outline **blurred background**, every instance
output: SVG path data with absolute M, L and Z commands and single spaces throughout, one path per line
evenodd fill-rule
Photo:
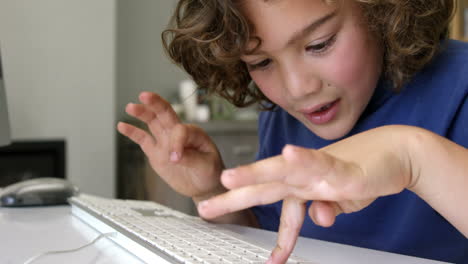
M 172 102 L 179 110 L 184 101 L 179 92 L 180 84 L 189 78 L 184 72 L 170 62 L 163 51 L 160 34 L 167 24 L 177 1 L 143 0 L 133 1 L 117 0 L 0 0 L 0 44 L 13 141 L 12 145 L 0 148 L 0 187 L 17 181 L 38 177 L 57 177 L 69 179 L 84 192 L 109 197 L 140 199 L 152 199 L 190 213 L 194 212 L 191 200 L 174 193 L 160 180 L 147 163 L 139 147 L 117 133 L 115 128 L 118 121 L 123 120 L 140 125 L 124 113 L 126 103 L 137 101 L 138 94 L 142 91 L 155 91 Z M 219 99 L 212 102 L 198 98 L 196 102 L 204 104 L 196 120 L 190 120 L 205 128 L 221 147 L 226 165 L 233 166 L 253 160 L 256 149 L 256 110 L 239 112 Z
M 188 213 L 195 214 L 191 199 L 174 194 L 157 176 L 147 163 L 140 149 L 128 140 L 117 134 L 115 127 L 120 120 L 138 124 L 124 113 L 127 102 L 136 102 L 138 94 L 142 91 L 157 92 L 170 101 L 179 111 L 185 102 L 179 93 L 181 85 L 189 77 L 170 62 L 163 51 L 160 34 L 167 24 L 177 1 L 147 0 L 130 1 L 126 0 L 0 0 L 0 45 L 9 106 L 13 144 L 7 147 L 0 148 L 0 187 L 24 179 L 49 176 L 69 179 L 84 192 L 109 197 L 137 199 L 151 199 Z M 200 113 L 189 121 L 201 125 L 214 139 L 220 148 L 228 168 L 253 161 L 257 148 L 256 123 L 257 112 L 254 108 L 238 111 L 221 100 L 201 100 L 199 95 L 195 94 Z M 451 28 L 451 37 L 468 41 L 468 0 L 459 0 L 459 8 Z

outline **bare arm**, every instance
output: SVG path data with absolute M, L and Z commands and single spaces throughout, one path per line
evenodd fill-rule
M 358 211 L 366 207 L 379 197 L 398 193 L 406 189 L 411 190 L 423 199 L 466 236 L 468 235 L 468 191 L 468 150 L 429 131 L 417 127 L 392 125 L 373 129 L 335 143 L 319 150 L 315 150 L 292 146 L 286 146 L 281 155 L 273 157 L 231 170 L 222 172 L 221 181 L 230 191 L 209 199 L 204 206 L 199 206 L 199 210 L 204 217 L 213 218 L 257 205 L 284 200 L 278 238 L 278 245 L 272 253 L 273 263 L 284 263 L 293 249 L 306 211 L 305 203 L 309 200 L 314 200 L 308 211 L 309 215 L 316 224 L 323 226 L 333 226 L 336 215 Z
M 413 181 L 408 188 L 422 198 L 444 217 L 461 232 L 468 238 L 468 207 L 467 203 L 468 199 L 468 149 L 456 144 L 449 140 L 426 130 L 415 128 L 409 128 L 413 131 L 408 140 L 408 155 L 411 161 L 411 173 Z

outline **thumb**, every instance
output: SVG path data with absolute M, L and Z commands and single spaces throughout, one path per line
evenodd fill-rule
M 343 212 L 339 205 L 335 202 L 325 201 L 313 201 L 311 205 L 308 210 L 308 213 L 314 223 L 319 226 L 326 227 L 330 227 L 335 223 L 336 217 Z
M 215 151 L 207 134 L 201 129 L 197 126 L 184 124 L 176 124 L 171 132 L 170 153 L 170 159 L 174 162 L 178 161 L 182 158 L 184 150 L 187 148 L 191 148 L 207 153 Z

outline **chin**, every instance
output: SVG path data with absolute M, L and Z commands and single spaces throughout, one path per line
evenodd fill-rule
M 353 127 L 351 126 L 335 125 L 330 125 L 328 126 L 319 127 L 319 128 L 315 127 L 311 128 L 309 125 L 308 127 L 314 134 L 321 138 L 325 140 L 336 140 L 340 139 L 344 137 L 350 132 Z
M 294 116 L 313 133 L 317 136 L 325 140 L 337 140 L 346 137 L 353 128 L 356 122 L 354 119 L 349 119 L 350 117 L 348 115 L 348 119 L 340 117 L 326 124 L 320 125 L 313 125 L 310 121 L 299 115 Z
M 345 136 L 348 133 L 335 133 L 326 132 L 322 133 L 315 133 L 317 136 L 323 139 L 328 140 L 336 140 L 341 138 Z

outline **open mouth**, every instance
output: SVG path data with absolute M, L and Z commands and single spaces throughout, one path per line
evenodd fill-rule
M 316 110 L 316 111 L 305 114 L 306 118 L 311 122 L 317 125 L 321 125 L 329 122 L 334 119 L 338 112 L 340 99 L 338 99 L 334 101 L 323 106 Z
M 314 114 L 318 114 L 327 110 L 331 108 L 336 101 L 333 102 L 328 104 L 313 112 Z

